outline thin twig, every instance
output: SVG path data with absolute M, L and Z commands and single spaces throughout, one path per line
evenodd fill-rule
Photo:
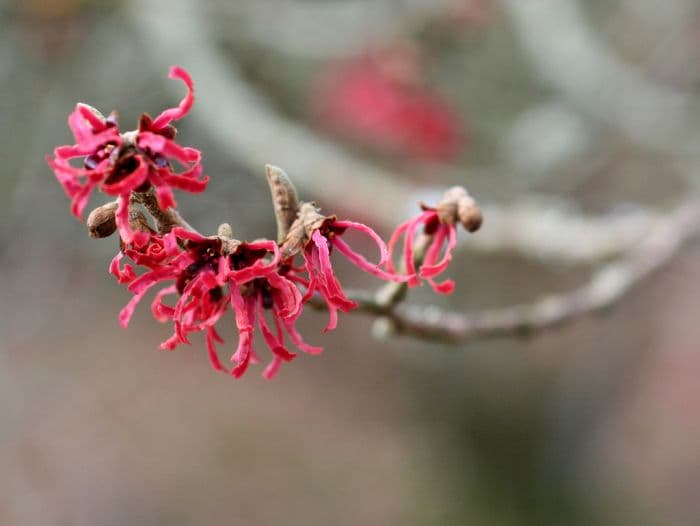
M 166 210 L 161 209 L 153 192 L 149 191 L 144 193 L 134 193 L 132 196 L 133 201 L 143 205 L 153 217 L 156 222 L 156 228 L 161 235 L 167 233 L 175 227 L 179 226 L 184 228 L 193 232 L 197 232 L 195 228 L 190 225 L 181 215 L 178 211 L 173 208 L 169 208 Z

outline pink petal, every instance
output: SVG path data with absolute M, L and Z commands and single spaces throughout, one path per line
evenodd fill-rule
M 77 191 L 73 197 L 71 208 L 71 212 L 76 218 L 82 219 L 82 215 L 89 201 L 90 195 L 95 185 L 93 184 L 86 184 Z
M 214 369 L 218 371 L 222 371 L 227 372 L 227 371 L 222 364 L 218 356 L 215 343 L 216 341 L 220 340 L 214 328 L 210 327 L 207 331 L 206 336 L 206 343 L 208 352 L 208 356 L 211 364 Z
M 80 114 L 83 119 L 88 122 L 93 130 L 100 130 L 106 126 L 106 122 L 102 119 L 94 112 L 90 106 L 83 103 L 77 103 L 76 107 L 75 112 Z
M 140 156 L 136 156 L 138 164 L 136 168 L 128 175 L 116 182 L 112 183 L 103 182 L 100 189 L 105 193 L 112 196 L 123 195 L 132 192 L 144 183 L 148 177 L 148 166 Z
M 411 221 L 407 221 L 398 226 L 392 235 L 389 241 L 388 246 L 389 255 L 386 266 L 389 272 L 395 272 L 395 269 L 393 261 L 394 252 L 396 243 L 398 242 L 401 236 L 407 229 Z
M 162 180 L 170 186 L 179 190 L 186 191 L 192 193 L 200 193 L 206 190 L 210 178 L 209 176 L 205 176 L 199 179 L 202 171 L 201 165 L 197 165 L 189 171 L 182 174 L 177 174 L 169 171 L 165 171 L 161 174 Z
M 281 365 L 282 361 L 279 357 L 275 355 L 271 361 L 265 369 L 263 373 L 263 377 L 268 380 L 273 379 L 277 374 Z
M 189 112 L 194 102 L 193 82 L 186 70 L 178 66 L 172 66 L 168 75 L 172 79 L 179 79 L 183 81 L 187 88 L 187 94 L 176 108 L 167 109 L 155 118 L 152 124 L 152 129 L 159 130 L 164 128 L 172 121 L 181 119 Z
M 118 206 L 115 215 L 116 224 L 122 241 L 126 244 L 130 244 L 133 239 L 133 233 L 129 224 L 129 194 L 125 196 L 119 196 L 117 200 L 118 202 Z
M 125 264 L 123 271 L 120 267 L 120 263 L 124 255 L 120 251 L 111 261 L 109 268 L 109 272 L 116 277 L 120 284 L 128 283 L 134 280 L 136 276 L 132 266 L 129 264 Z
M 436 292 L 440 294 L 450 294 L 454 291 L 455 287 L 455 283 L 453 280 L 449 279 L 441 283 L 437 283 L 431 278 L 429 278 L 428 281 L 431 286 L 434 290 Z
M 149 271 L 133 280 L 128 287 L 129 291 L 136 294 L 140 293 L 149 288 L 156 283 L 168 279 L 174 279 L 176 276 L 176 269 L 168 267 L 158 269 Z
M 284 347 L 284 343 L 274 335 L 270 329 L 266 319 L 264 310 L 262 304 L 262 297 L 260 297 L 260 301 L 258 303 L 258 320 L 262 335 L 267 345 L 272 352 L 281 359 L 285 361 L 292 361 L 296 356 L 296 354 L 290 352 Z
M 311 345 L 306 343 L 296 328 L 294 320 L 282 320 L 283 323 L 293 343 L 301 350 L 307 353 L 316 355 L 322 353 L 324 349 L 321 347 Z M 337 310 L 335 318 L 337 324 Z M 334 324 L 331 328 L 335 328 Z M 326 330 L 330 330 L 328 327 Z
M 369 262 L 360 254 L 352 250 L 343 240 L 336 236 L 332 242 L 335 248 L 344 255 L 354 264 L 360 269 L 381 279 L 398 282 L 405 282 L 409 280 L 411 276 L 403 276 L 396 274 L 387 272 L 383 270 L 376 265 Z
M 110 128 L 99 133 L 93 135 L 74 145 L 60 146 L 54 149 L 55 156 L 59 158 L 66 159 L 89 155 L 94 153 L 103 146 L 108 143 L 114 143 L 117 147 L 123 143 L 115 128 Z
M 175 308 L 164 304 L 163 301 L 164 296 L 176 293 L 178 288 L 174 285 L 162 289 L 158 292 L 154 300 L 151 305 L 151 311 L 155 319 L 160 322 L 165 322 L 173 319 L 175 312 Z
M 453 225 L 441 225 L 435 233 L 433 241 L 426 255 L 424 263 L 421 267 L 419 272 L 421 277 L 426 278 L 431 278 L 436 276 L 443 272 L 449 264 L 452 258 L 452 253 L 457 243 L 456 227 Z M 448 243 L 443 258 L 437 263 L 433 263 L 438 256 L 445 237 L 448 237 Z
M 366 234 L 375 242 L 380 252 L 380 260 L 377 264 L 377 266 L 381 266 L 385 264 L 388 258 L 388 252 L 386 244 L 380 236 L 372 229 L 368 226 L 361 223 L 337 220 L 332 224 L 337 227 L 356 230 Z M 365 257 L 361 258 L 366 261 Z
M 201 157 L 201 152 L 193 148 L 180 146 L 176 142 L 165 137 L 151 132 L 139 132 L 138 139 L 138 143 L 140 147 L 150 149 L 153 153 L 158 153 L 168 158 L 174 159 L 184 165 L 200 163 Z
M 195 232 L 193 232 L 182 227 L 176 227 L 171 230 L 171 233 L 180 239 L 193 241 L 198 242 L 202 242 L 207 241 L 210 239 Z

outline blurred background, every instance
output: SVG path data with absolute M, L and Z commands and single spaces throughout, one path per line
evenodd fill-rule
M 269 383 L 258 376 L 260 367 L 238 382 L 210 370 L 202 339 L 171 353 L 156 350 L 170 330 L 153 322 L 145 304 L 124 332 L 116 317 L 129 295 L 106 273 L 117 240 L 90 240 L 44 160 L 54 146 L 72 141 L 65 119 L 78 100 L 107 112 L 117 108 L 125 130 L 145 111 L 153 115 L 181 99 L 183 86 L 166 78 L 169 65 L 180 64 L 194 76 L 197 101 L 191 115 L 178 124 L 180 143 L 202 148 L 210 186 L 203 196 L 177 195 L 183 214 L 204 233 L 229 220 L 239 238 L 273 237 L 274 225 L 263 167 L 268 162 L 285 167 L 307 198 L 340 215 L 369 223 L 384 235 L 447 185 L 464 184 L 486 207 L 485 229 L 464 243 L 450 271 L 459 284 L 454 295 L 438 299 L 423 287 L 407 299 L 467 311 L 527 302 L 581 285 L 595 269 L 644 237 L 644 228 L 630 228 L 611 240 L 604 236 L 671 208 L 700 184 L 700 7 L 696 0 L 163 0 L 5 0 L 0 3 L 0 335 L 0 525 L 236 524 L 367 525 L 477 524 L 482 525 L 697 525 L 700 521 L 700 326 L 697 322 L 700 249 L 690 245 L 664 269 L 626 295 L 615 309 L 536 336 L 448 346 L 399 339 L 372 340 L 370 318 L 346 315 L 335 333 L 320 334 L 326 314 L 308 313 L 301 326 L 308 342 L 327 348 L 321 357 L 301 356 Z M 374 286 L 373 281 L 342 271 L 351 285 Z M 595 230 L 568 231 L 572 217 Z M 232 318 L 223 349 L 235 349 Z

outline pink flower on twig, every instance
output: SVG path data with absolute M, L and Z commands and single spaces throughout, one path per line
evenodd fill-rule
M 435 210 L 426 207 L 422 213 L 416 217 L 399 225 L 390 239 L 388 246 L 391 256 L 387 263 L 387 267 L 390 271 L 394 271 L 393 255 L 400 237 L 404 234 L 403 257 L 403 263 L 407 274 L 411 276 L 407 283 L 409 287 L 414 287 L 420 284 L 420 278 L 426 279 L 435 291 L 442 294 L 450 294 L 454 289 L 454 281 L 450 279 L 438 283 L 433 279 L 445 271 L 452 257 L 452 252 L 457 243 L 456 224 L 445 224 L 441 223 Z M 426 253 L 419 271 L 416 270 L 414 255 L 414 247 L 421 226 L 425 235 L 432 236 L 429 247 Z
M 271 379 L 277 372 L 282 362 L 292 360 L 296 355 L 288 350 L 284 342 L 285 332 L 297 347 L 305 352 L 317 354 L 323 349 L 306 344 L 294 325 L 302 310 L 301 295 L 296 285 L 279 271 L 280 252 L 276 243 L 268 240 L 243 242 L 215 237 L 205 237 L 178 227 L 162 237 L 153 234 L 146 246 L 125 249 L 123 254 L 151 269 L 137 278 L 129 265 L 119 269 L 120 255 L 114 258 L 111 269 L 121 282 L 129 283 L 128 289 L 135 295 L 120 313 L 120 322 L 126 327 L 137 305 L 148 291 L 157 284 L 171 283 L 158 292 L 151 307 L 154 317 L 161 322 L 173 322 L 174 334 L 159 346 L 170 351 L 182 343 L 189 344 L 188 334 L 205 331 L 209 358 L 213 368 L 220 371 L 226 370 L 218 356 L 216 343 L 223 343 L 215 327 L 230 305 L 234 311 L 239 337 L 237 349 L 232 358 L 235 364 L 230 373 L 237 378 L 243 375 L 250 364 L 259 362 L 253 346 L 254 329 L 259 327 L 265 341 L 274 356 L 262 375 Z M 167 296 L 176 294 L 180 296 L 172 307 L 164 302 Z
M 324 331 L 333 330 L 337 326 L 338 311 L 347 312 L 357 307 L 356 302 L 348 298 L 335 274 L 330 258 L 333 248 L 341 253 L 356 267 L 383 280 L 402 282 L 409 278 L 385 271 L 382 267 L 386 264 L 388 257 L 387 246 L 377 233 L 366 225 L 357 222 L 337 220 L 334 216 L 323 217 L 311 202 L 302 205 L 296 225 L 292 226 L 288 239 L 282 246 L 282 251 L 285 256 L 295 253 L 295 246 L 301 245 L 307 275 L 303 277 L 297 268 L 291 272 L 293 279 L 305 287 L 304 301 L 308 301 L 317 292 L 326 303 L 329 311 L 329 321 Z M 364 233 L 375 243 L 381 254 L 378 263 L 372 263 L 349 246 L 341 237 L 348 230 L 354 230 Z M 296 229 L 303 231 L 303 242 L 299 243 L 295 238 Z
M 171 123 L 183 117 L 189 112 L 194 100 L 192 79 L 184 69 L 176 66 L 170 69 L 170 78 L 182 80 L 188 89 L 187 94 L 177 107 L 167 109 L 154 119 L 145 114 L 140 118 L 138 130 L 120 133 L 115 113 L 104 118 L 97 110 L 79 102 L 67 120 L 75 138 L 76 144 L 57 147 L 54 151 L 54 157 L 47 159 L 57 178 L 72 201 L 72 213 L 78 217 L 82 215 L 93 189 L 98 188 L 106 194 L 118 197 L 118 207 L 116 213 L 116 223 L 121 237 L 127 244 L 133 241 L 133 232 L 129 226 L 129 199 L 132 192 L 144 192 L 153 187 L 160 207 L 164 210 L 175 205 L 172 188 L 195 193 L 201 192 L 206 188 L 208 177 L 201 177 L 200 152 L 193 148 L 180 146 L 174 141 L 176 130 Z M 71 166 L 70 159 L 83 158 L 83 167 Z M 179 172 L 173 171 L 172 163 L 177 163 L 184 169 Z
M 475 201 L 463 187 L 455 186 L 446 191 L 436 208 L 421 203 L 422 213 L 398 226 L 388 242 L 389 257 L 387 261 L 387 270 L 395 273 L 394 256 L 399 241 L 403 235 L 403 264 L 409 279 L 407 283 L 410 288 L 420 284 L 420 278 L 426 279 L 436 293 L 449 294 L 454 290 L 455 285 L 453 280 L 449 279 L 439 283 L 434 279 L 446 270 L 452 258 L 452 254 L 457 242 L 457 224 L 461 223 L 467 231 L 473 232 L 479 229 L 482 223 L 482 213 Z M 421 252 L 420 269 L 416 269 L 416 250 L 417 246 Z M 419 246 L 427 242 L 427 246 Z M 418 229 L 422 226 L 422 232 Z

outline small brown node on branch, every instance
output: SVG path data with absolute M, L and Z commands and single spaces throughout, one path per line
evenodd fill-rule
M 151 227 L 149 223 L 146 215 L 141 211 L 137 209 L 131 209 L 129 213 L 129 224 L 132 231 L 137 231 L 151 233 L 151 234 L 155 232 Z
M 454 186 L 446 191 L 441 200 L 438 204 L 435 209 L 441 222 L 447 224 L 453 225 L 458 222 L 469 232 L 475 232 L 480 228 L 483 222 L 483 214 L 475 199 L 470 195 L 464 187 L 458 186 Z
M 284 258 L 291 257 L 301 251 L 311 238 L 312 235 L 315 230 L 323 229 L 326 223 L 334 221 L 337 216 L 325 216 L 320 213 L 320 209 L 312 202 L 301 202 L 298 208 L 298 212 L 294 221 L 291 225 L 285 238 L 281 246 L 281 253 Z
M 88 230 L 89 236 L 93 238 L 103 238 L 108 237 L 116 231 L 116 223 L 115 214 L 118 206 L 117 202 L 111 202 L 96 208 L 89 214 L 86 222 Z

